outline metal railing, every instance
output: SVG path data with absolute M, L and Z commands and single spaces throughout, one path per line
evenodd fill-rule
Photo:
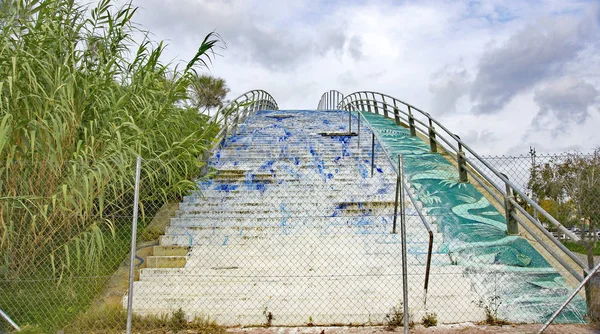
M 211 121 L 219 124 L 221 129 L 217 135 L 215 136 L 216 146 L 221 145 L 224 139 L 225 139 L 234 132 L 239 124 L 245 122 L 248 117 L 260 110 L 278 110 L 278 106 L 275 99 L 267 92 L 263 90 L 251 90 L 235 98 L 225 105 L 221 107 L 211 119 Z
M 317 110 L 331 110 L 336 109 L 340 102 L 344 99 L 344 95 L 340 92 L 336 90 L 330 90 L 322 95 L 317 107 Z
M 430 148 L 432 153 L 438 152 L 438 146 L 456 161 L 460 182 L 467 182 L 469 177 L 475 180 L 505 211 L 509 234 L 517 234 L 519 224 L 580 283 L 583 279 L 582 271 L 587 271 L 587 266 L 558 240 L 514 198 L 517 195 L 559 230 L 574 241 L 579 241 L 579 238 L 549 214 L 539 205 L 525 194 L 504 175 L 496 170 L 456 135 L 427 113 L 410 104 L 385 94 L 369 91 L 360 91 L 348 95 L 338 104 L 337 109 L 352 111 L 360 111 L 374 113 L 395 120 L 396 125 L 403 125 L 409 128 L 411 136 L 421 135 L 429 140 Z M 560 255 L 541 238 L 537 232 L 543 234 L 561 251 Z M 488 174 L 493 174 L 504 183 L 504 188 L 497 184 Z M 565 261 L 565 255 L 579 267 L 577 269 Z M 485 172 L 471 161 L 475 161 L 486 168 Z M 467 157 L 468 152 L 472 157 Z M 388 156 L 390 162 L 392 157 Z

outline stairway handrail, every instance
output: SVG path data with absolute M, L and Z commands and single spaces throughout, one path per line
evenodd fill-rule
M 331 90 L 322 94 L 321 98 L 318 103 L 317 110 L 331 110 L 336 108 L 340 102 L 344 99 L 344 94 L 339 91 L 335 90 Z M 334 102 L 339 101 L 338 104 Z
M 430 144 L 433 150 L 434 145 L 441 145 L 445 151 L 449 152 L 451 157 L 457 160 L 464 159 L 469 168 L 465 168 L 464 172 L 470 174 L 494 198 L 502 204 L 502 200 L 478 177 L 481 177 L 497 191 L 504 196 L 504 204 L 509 203 L 522 213 L 527 211 L 513 199 L 512 194 L 516 193 L 525 201 L 545 217 L 562 232 L 573 240 L 578 242 L 579 238 L 566 228 L 534 201 L 527 196 L 503 174 L 495 169 L 456 135 L 429 114 L 413 105 L 386 94 L 372 91 L 359 91 L 348 95 L 338 104 L 338 109 L 352 111 L 353 110 L 380 114 L 379 109 L 382 109 L 384 117 L 394 119 L 399 126 L 402 121 L 409 126 L 412 135 L 416 135 L 416 131 L 430 139 Z M 545 235 L 574 262 L 582 269 L 587 269 L 584 263 L 568 249 L 537 221 L 524 213 L 525 217 Z M 488 169 L 506 185 L 505 189 L 501 188 L 465 155 L 463 149 L 470 153 L 475 159 Z M 564 260 L 541 242 L 541 245 L 581 282 L 583 278 L 572 267 L 563 265 Z M 426 123 L 418 119 L 412 112 L 413 110 L 426 117 Z M 446 134 L 436 130 L 436 126 L 443 130 Z M 408 111 L 401 110 L 401 106 L 406 107 Z M 522 221 L 516 219 L 519 224 L 524 225 Z M 451 139 L 446 139 L 447 134 Z M 456 147 L 452 142 L 456 141 Z M 514 217 L 510 216 L 507 221 Z
M 215 137 L 216 146 L 220 145 L 227 136 L 229 134 L 233 133 L 239 124 L 245 122 L 247 118 L 258 111 L 266 108 L 270 110 L 278 110 L 278 106 L 276 101 L 271 94 L 264 90 L 260 89 L 256 89 L 245 92 L 219 108 L 217 112 L 210 118 L 209 122 L 219 124 L 221 129 Z

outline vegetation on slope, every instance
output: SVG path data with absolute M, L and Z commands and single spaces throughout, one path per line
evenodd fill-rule
M 80 306 L 89 303 L 127 252 L 127 239 L 130 228 L 136 156 L 141 155 L 146 161 L 142 174 L 143 184 L 141 197 L 143 214 L 149 214 L 168 198 L 178 197 L 197 186 L 191 181 L 199 175 L 203 164 L 201 160 L 211 142 L 217 128 L 187 102 L 199 67 L 205 66 L 211 51 L 218 43 L 218 36 L 211 34 L 207 36 L 190 62 L 181 67 L 174 67 L 160 61 L 165 45 L 146 39 L 136 45 L 133 35 L 144 35 L 131 20 L 137 10 L 129 4 L 116 8 L 109 0 L 102 0 L 91 10 L 73 0 L 4 0 L 0 4 L 0 282 L 1 308 L 21 323 L 43 323 L 48 328 L 60 327 L 80 311 Z

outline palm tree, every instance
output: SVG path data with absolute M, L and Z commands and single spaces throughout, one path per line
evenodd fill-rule
M 222 106 L 224 98 L 230 90 L 226 85 L 225 80 L 221 78 L 217 78 L 206 74 L 200 75 L 196 75 L 190 87 L 191 90 L 190 95 L 192 106 L 193 107 L 204 112 L 209 109 Z

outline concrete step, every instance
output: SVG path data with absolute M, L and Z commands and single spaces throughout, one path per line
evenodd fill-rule
M 311 234 L 295 233 L 295 229 L 288 229 L 286 234 L 250 235 L 239 233 L 229 235 L 213 234 L 209 231 L 189 231 L 185 234 L 171 234 L 160 237 L 161 245 L 168 245 L 195 246 L 192 254 L 196 255 L 208 248 L 210 253 L 205 255 L 211 257 L 217 253 L 227 255 L 231 252 L 247 252 L 249 257 L 257 253 L 261 256 L 267 256 L 277 257 L 286 254 L 292 258 L 305 256 L 306 252 L 346 254 L 352 255 L 363 252 L 384 255 L 399 254 L 401 245 L 397 235 L 390 235 L 388 231 L 379 231 L 379 233 L 365 233 L 359 234 L 349 228 L 346 233 L 336 230 L 329 234 L 323 233 L 317 234 L 313 229 Z M 414 255 L 427 254 L 429 239 L 427 234 L 422 230 L 407 235 L 407 252 Z M 437 253 L 440 236 L 434 239 L 433 251 Z M 234 253 L 234 256 L 240 256 Z
M 352 188 L 346 187 L 336 188 L 316 187 L 288 188 L 284 189 L 276 187 L 260 189 L 248 188 L 242 185 L 232 184 L 231 186 L 221 187 L 220 190 L 210 189 L 204 189 L 199 193 L 183 197 L 183 203 L 193 203 L 197 201 L 234 199 L 241 201 L 246 200 L 252 200 L 253 197 L 267 202 L 271 201 L 276 203 L 295 202 L 303 201 L 307 199 L 311 201 L 327 201 L 331 203 L 337 203 L 381 201 L 388 201 L 395 196 L 395 189 L 384 186 L 379 187 L 373 186 L 358 187 Z
M 304 325 L 309 322 L 328 324 L 334 323 L 379 324 L 402 299 L 401 271 L 388 275 L 358 273 L 354 274 L 349 270 L 337 276 L 257 276 L 236 277 L 226 276 L 158 276 L 134 283 L 136 294 L 133 302 L 136 313 L 154 312 L 158 309 L 168 313 L 182 307 L 188 315 L 201 314 L 208 315 L 219 323 L 225 325 L 260 325 L 266 322 L 265 313 L 273 314 L 273 324 Z M 437 313 L 438 320 L 447 319 L 449 315 L 464 322 L 483 320 L 484 312 L 473 303 L 463 303 L 464 298 L 477 300 L 476 294 L 468 288 L 470 284 L 463 274 L 463 268 L 456 266 L 433 268 L 427 297 L 428 309 Z M 409 274 L 409 306 L 413 315 L 424 308 L 423 266 L 413 266 L 415 274 Z M 448 289 L 462 282 L 466 290 Z M 462 312 L 455 312 L 459 304 Z M 127 303 L 127 296 L 122 301 Z
M 217 229 L 204 229 L 200 230 L 186 229 L 179 229 L 168 227 L 166 235 L 160 237 L 161 245 L 173 245 L 189 246 L 190 242 L 194 245 L 216 245 L 232 247 L 237 246 L 250 247 L 253 242 L 258 243 L 263 240 L 271 240 L 282 237 L 317 237 L 328 236 L 334 234 L 342 236 L 353 236 L 358 235 L 363 236 L 367 235 L 385 237 L 390 233 L 391 228 L 369 229 L 358 231 L 349 228 L 339 229 L 332 228 L 320 231 L 316 231 L 311 229 L 293 227 L 264 229 L 266 228 L 254 229 L 240 229 L 238 230 L 228 229 L 224 231 Z M 427 252 L 429 237 L 424 228 L 418 229 L 411 229 L 411 233 L 407 233 L 407 241 L 410 252 Z M 434 251 L 439 248 L 435 245 L 442 243 L 442 236 L 438 233 L 434 233 Z M 378 246 L 382 243 L 390 243 L 387 241 L 376 240 L 373 245 Z
M 184 217 L 178 218 L 170 218 L 170 227 L 192 227 L 201 228 L 224 227 L 283 227 L 304 226 L 311 229 L 340 228 L 361 230 L 372 228 L 392 226 L 393 218 L 391 215 L 386 217 L 378 216 L 345 217 L 341 216 L 318 216 L 308 215 L 304 217 L 300 216 L 289 216 L 282 215 L 273 217 L 224 217 L 220 216 L 189 218 Z M 407 233 L 422 225 L 421 221 L 417 219 L 411 219 L 407 225 Z M 396 224 L 400 224 L 399 219 Z
M 177 212 L 177 216 L 184 216 L 200 215 L 212 212 L 223 212 L 224 215 L 236 212 L 248 213 L 249 210 L 256 213 L 264 211 L 275 211 L 281 213 L 283 204 L 287 212 L 306 212 L 309 208 L 311 213 L 319 210 L 338 210 L 344 212 L 354 212 L 358 211 L 362 212 L 370 210 L 374 210 L 389 212 L 393 212 L 395 203 L 391 201 L 356 202 L 346 203 L 324 203 L 319 201 L 295 202 L 286 201 L 285 203 L 266 203 L 258 201 L 253 203 L 249 202 L 225 201 L 202 201 L 200 200 L 194 203 L 184 203 Z M 409 207 L 408 202 L 405 207 Z M 406 213 L 410 213 L 409 208 Z
M 347 258 L 316 259 L 309 263 L 299 261 L 297 264 L 289 264 L 290 261 L 283 260 L 264 263 L 257 259 L 251 259 L 247 262 L 233 259 L 221 260 L 216 258 L 201 262 L 193 262 L 189 260 L 185 268 L 146 268 L 141 270 L 139 282 L 154 282 L 164 286 L 172 282 L 187 282 L 191 283 L 201 281 L 208 286 L 225 286 L 235 283 L 241 282 L 245 284 L 263 279 L 269 279 L 274 282 L 299 278 L 311 279 L 328 278 L 349 279 L 353 278 L 402 276 L 402 269 L 401 258 L 387 258 L 385 262 L 379 256 L 376 262 L 366 262 L 373 259 L 364 257 L 365 263 L 357 263 Z M 457 275 L 464 275 L 462 267 L 450 264 L 445 260 L 446 254 L 434 254 L 435 259 L 431 263 L 439 263 L 430 267 L 430 276 L 446 277 L 454 279 Z M 408 276 L 412 279 L 418 279 L 424 281 L 426 270 L 426 263 L 409 254 L 407 256 L 408 262 Z

